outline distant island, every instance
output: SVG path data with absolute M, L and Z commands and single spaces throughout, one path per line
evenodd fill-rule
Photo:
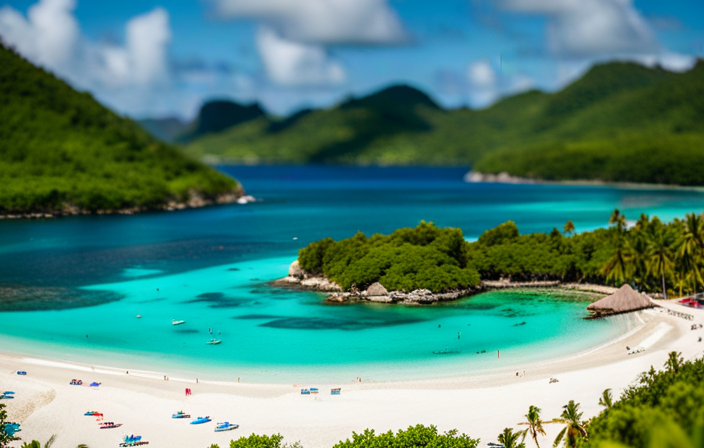
M 360 232 L 350 238 L 338 241 L 327 238 L 312 243 L 299 251 L 299 258 L 289 268 L 289 275 L 274 284 L 330 292 L 329 301 L 365 300 L 411 304 L 426 303 L 457 299 L 480 291 L 480 282 L 499 288 L 517 284 L 521 286 L 555 286 L 566 283 L 571 284 L 570 288 L 581 289 L 578 285 L 586 284 L 615 286 L 631 283 L 642 291 L 669 294 L 695 291 L 704 284 L 701 273 L 704 266 L 704 216 L 690 214 L 683 220 L 676 219 L 670 224 L 642 215 L 633 227 L 627 229 L 625 217 L 616 209 L 609 220 L 611 227 L 575 234 L 573 224 L 569 221 L 561 231 L 556 228 L 550 233 L 520 234 L 516 224 L 509 221 L 483 233 L 476 242 L 465 242 L 460 229 L 436 227 L 433 223 L 422 222 L 415 228 L 399 229 L 389 235 L 376 234 L 369 237 Z
M 185 155 L 179 150 L 152 137 L 134 121 L 117 115 L 100 104 L 89 94 L 76 91 L 63 81 L 41 68 L 34 66 L 10 48 L 0 44 L 0 183 L 0 217 L 45 217 L 69 214 L 102 213 L 131 213 L 148 210 L 176 209 L 237 201 L 243 194 L 243 189 L 235 180 Z
M 686 73 L 674 73 L 658 67 L 650 68 L 633 63 L 613 62 L 594 66 L 582 77 L 558 92 L 549 93 L 533 90 L 508 97 L 485 109 L 444 109 L 425 93 L 408 85 L 392 86 L 367 96 L 349 99 L 329 109 L 302 110 L 288 117 L 278 117 L 267 113 L 257 104 L 242 105 L 222 100 L 205 103 L 195 122 L 175 126 L 172 118 L 158 123 L 144 121 L 144 126 L 183 144 L 187 154 L 214 164 L 310 164 L 470 166 L 477 172 L 485 174 L 505 173 L 518 178 L 554 181 L 578 180 L 679 185 L 704 185 L 704 174 L 697 168 L 704 161 L 704 70 L 704 62 L 700 61 Z

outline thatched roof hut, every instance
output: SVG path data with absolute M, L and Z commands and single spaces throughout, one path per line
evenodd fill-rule
M 633 290 L 630 285 L 625 284 L 614 293 L 595 302 L 587 306 L 587 310 L 593 312 L 595 317 L 630 312 L 657 306 L 649 297 L 644 294 L 639 293 Z
M 388 292 L 385 287 L 378 282 L 376 282 L 371 285 L 370 285 L 366 291 L 369 296 L 384 296 L 388 294 Z

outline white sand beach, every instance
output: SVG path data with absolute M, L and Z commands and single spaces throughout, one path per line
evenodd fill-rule
M 704 323 L 704 310 L 695 310 L 669 302 L 661 303 L 663 308 L 638 312 L 643 324 L 626 335 L 605 345 L 570 357 L 479 374 L 448 379 L 398 382 L 355 383 L 353 371 L 347 384 L 274 385 L 270 384 L 198 382 L 192 379 L 163 378 L 168 372 L 147 372 L 91 366 L 5 354 L 0 355 L 0 390 L 14 390 L 17 398 L 4 401 L 11 420 L 22 423 L 22 439 L 46 441 L 53 433 L 59 435 L 55 447 L 74 447 L 82 442 L 94 448 L 117 446 L 124 434 L 140 434 L 153 447 L 186 448 L 209 447 L 213 442 L 227 448 L 230 439 L 253 433 L 281 433 L 288 444 L 299 440 L 305 448 L 326 448 L 366 428 L 382 431 L 395 430 L 420 423 L 437 425 L 441 431 L 456 429 L 481 440 L 480 447 L 494 441 L 504 427 L 518 427 L 530 404 L 540 407 L 545 420 L 558 416 L 562 406 L 572 399 L 580 403 L 587 418 L 599 413 L 598 399 L 604 389 L 612 388 L 616 397 L 645 370 L 662 367 L 670 351 L 681 351 L 686 360 L 702 356 L 704 329 L 691 330 L 692 323 Z M 99 429 L 95 418 L 82 415 L 91 410 L 102 412 L 106 420 L 124 424 L 118 429 Z M 182 409 L 193 417 L 209 415 L 214 421 L 203 425 L 189 425 L 190 419 L 172 419 L 170 415 Z M 215 422 L 239 423 L 240 428 L 232 432 L 214 433 Z M 99 387 L 71 386 L 69 380 L 80 377 L 86 384 L 94 381 L 102 383 Z M 547 425 L 548 435 L 541 442 L 551 442 L 560 428 L 556 425 Z M 300 395 L 301 387 L 319 387 L 320 395 Z M 694 321 L 668 314 L 667 309 L 694 315 Z M 330 387 L 342 387 L 341 396 L 330 396 Z M 627 347 L 645 349 L 640 353 L 628 355 Z M 17 370 L 27 370 L 27 376 L 16 375 Z M 186 397 L 184 388 L 191 388 L 193 395 Z M 551 384 L 550 377 L 560 380 Z

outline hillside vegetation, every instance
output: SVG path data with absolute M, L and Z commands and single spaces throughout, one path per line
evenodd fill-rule
M 686 73 L 673 73 L 660 68 L 649 68 L 633 63 L 611 63 L 595 66 L 580 79 L 557 93 L 529 91 L 502 100 L 487 109 L 477 110 L 464 109 L 444 110 L 423 92 L 408 86 L 394 86 L 365 97 L 349 100 L 329 109 L 304 111 L 282 120 L 264 115 L 193 140 L 185 149 L 190 155 L 228 163 L 314 163 L 408 165 L 473 165 L 476 170 L 488 173 L 508 172 L 518 176 L 555 180 L 583 179 L 693 185 L 704 185 L 704 174 L 694 168 L 704 161 L 704 65 L 701 61 Z
M 115 114 L 97 102 L 90 94 L 77 92 L 64 82 L 41 68 L 35 67 L 12 50 L 0 44 L 0 173 L 0 214 L 83 212 L 150 209 L 161 208 L 170 202 L 202 204 L 239 194 L 240 187 L 233 179 L 185 156 L 177 149 L 153 138 L 133 121 Z

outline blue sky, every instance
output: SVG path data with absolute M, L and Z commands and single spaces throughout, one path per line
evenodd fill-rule
M 286 114 L 301 108 L 331 106 L 347 96 L 365 94 L 394 83 L 407 83 L 421 88 L 446 107 L 485 107 L 503 96 L 531 88 L 555 91 L 584 73 L 594 63 L 611 60 L 631 60 L 651 65 L 658 63 L 672 70 L 685 70 L 704 54 L 704 2 L 698 0 L 659 1 L 655 0 L 419 0 L 160 0 L 0 0 L 0 36 L 32 61 L 51 70 L 81 90 L 87 90 L 117 111 L 137 117 L 174 115 L 190 119 L 204 100 L 217 97 L 260 102 L 273 113 Z

